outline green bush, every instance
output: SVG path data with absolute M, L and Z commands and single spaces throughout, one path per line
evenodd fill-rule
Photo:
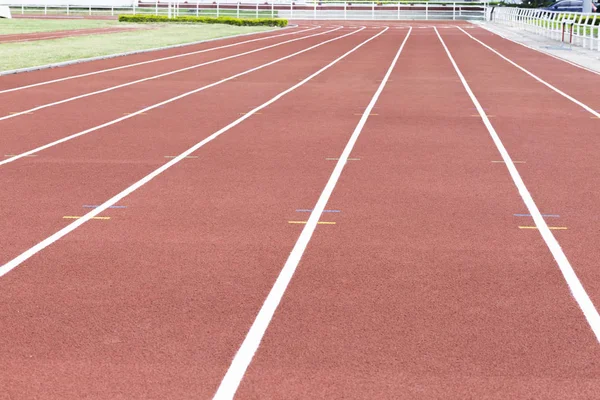
M 162 23 L 194 23 L 217 24 L 226 24 L 240 26 L 270 26 L 283 27 L 287 26 L 288 21 L 284 19 L 261 18 L 257 19 L 248 19 L 229 17 L 217 17 L 219 18 L 200 16 L 181 16 L 170 18 L 166 16 L 144 15 L 119 15 L 119 22 L 148 23 L 153 23 L 157 22 Z

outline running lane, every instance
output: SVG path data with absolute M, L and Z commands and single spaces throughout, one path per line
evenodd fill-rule
M 600 120 L 591 118 L 591 114 L 567 99 L 554 92 L 461 33 L 462 32 L 444 32 L 449 47 L 463 71 L 473 90 L 489 113 L 495 116 L 491 121 L 502 136 L 506 147 L 515 160 L 524 161 L 517 167 L 542 213 L 556 216 L 547 218 L 548 225 L 569 228 L 565 231 L 555 232 L 564 251 L 595 305 L 600 305 L 600 271 L 597 267 L 600 256 L 600 231 L 597 224 L 600 220 L 600 194 L 597 189 L 600 185 L 600 167 L 596 149 L 600 148 Z M 524 217 L 514 217 L 517 225 L 532 225 L 532 219 Z M 471 62 L 473 56 L 479 61 L 476 65 Z M 514 213 L 527 213 L 523 209 Z M 536 236 L 536 230 L 529 233 Z
M 393 31 L 380 36 L 317 77 L 229 131 L 193 154 L 199 158 L 186 159 L 123 200 L 124 208 L 107 210 L 112 219 L 91 221 L 0 279 L 1 323 L 4 328 L 0 340 L 0 357 L 6 368 L 1 378 L 11 393 L 56 399 L 93 397 L 138 399 L 211 398 L 297 236 L 299 226 L 287 223 L 290 218 L 303 219 L 293 211 L 315 201 L 334 164 L 327 158 L 340 151 L 369 101 L 405 32 Z M 80 187 L 64 196 L 62 209 L 37 203 L 47 219 L 60 220 L 64 212 L 83 213 L 82 205 L 101 202 L 124 187 L 113 179 L 139 161 L 134 144 L 151 146 L 140 140 L 149 131 L 141 130 L 129 140 L 112 142 L 113 153 L 104 152 L 100 146 L 80 145 L 78 163 L 66 161 L 76 155 L 69 151 L 62 153 L 64 173 L 77 169 L 72 180 L 55 174 L 46 178 L 54 181 L 55 193 L 71 186 Z M 294 84 L 380 31 L 368 30 L 288 63 L 236 81 L 237 99 L 212 98 L 214 102 L 239 114 L 267 100 L 261 96 L 271 85 Z M 178 116 L 181 123 L 169 131 L 169 139 L 155 144 L 156 150 L 143 159 L 157 167 L 166 151 L 181 151 L 192 136 L 197 141 L 207 134 L 202 125 L 217 114 L 211 109 L 202 114 L 188 112 L 198 105 L 187 101 L 188 108 L 164 109 L 164 116 Z M 80 173 L 82 164 L 102 171 L 115 165 L 121 159 L 120 172 L 98 178 Z M 22 172 L 53 168 L 49 161 L 42 165 L 20 164 Z M 155 122 L 153 138 L 166 135 Z M 91 179 L 104 189 L 97 191 L 84 180 Z
M 465 31 L 472 36 L 486 44 L 529 71 L 563 91 L 600 112 L 600 98 L 597 93 L 600 88 L 600 74 L 586 70 L 545 54 L 528 48 L 501 37 L 482 28 L 478 28 Z M 503 59 L 502 63 L 509 63 Z
M 19 159 L 0 167 L 0 181 L 11 190 L 0 191 L 0 204 L 5 205 L 0 211 L 4 223 L 14 228 L 0 232 L 0 241 L 9 244 L 0 251 L 0 258 L 4 263 L 70 222 L 62 217 L 81 215 L 82 207 L 92 200 L 108 199 L 168 161 L 167 157 L 176 155 L 240 117 L 244 113 L 290 87 L 363 41 L 373 32 L 357 31 L 356 33 L 329 43 L 252 73 L 227 82 L 219 87 L 192 95 L 151 111 L 103 128 L 40 152 L 34 156 Z M 28 216 L 28 222 L 22 223 L 24 214 Z M 37 213 L 29 213 L 30 209 L 38 209 Z M 14 201 L 28 198 L 27 202 Z
M 536 231 L 520 231 L 513 213 L 523 212 L 523 205 L 504 165 L 492 162 L 501 158 L 472 105 L 433 30 L 415 30 L 362 132 L 348 162 L 326 208 L 340 213 L 323 213 L 321 220 L 338 222 L 335 226 L 319 225 L 239 389 L 237 399 L 274 398 L 299 399 L 483 398 L 490 399 L 522 398 L 591 399 L 600 389 L 598 382 L 600 349 L 545 245 Z M 462 53 L 474 70 L 484 70 L 480 56 L 465 48 Z M 301 207 L 312 208 L 314 199 Z
M 3 134 L 0 138 L 0 150 L 4 155 L 15 154 L 30 150 L 62 138 L 120 118 L 145 108 L 251 69 L 351 32 L 321 31 L 315 36 L 285 44 L 240 58 L 183 72 L 160 79 L 147 81 L 131 86 L 39 110 L 30 115 L 22 115 L 0 121 Z M 211 99 L 206 97 L 203 103 L 195 105 L 195 112 L 211 107 Z M 159 109 L 145 111 L 144 116 L 160 113 Z M 218 86 L 205 91 L 210 94 L 220 90 Z M 184 102 L 185 98 L 172 103 L 176 106 Z M 50 90 L 47 86 L 45 90 Z
M 95 92 L 108 89 L 143 79 L 151 78 L 183 69 L 195 67 L 192 71 L 201 73 L 208 68 L 207 73 L 210 77 L 210 67 L 223 68 L 222 64 L 231 62 L 236 59 L 220 61 L 212 65 L 196 67 L 197 65 L 267 47 L 297 38 L 306 37 L 319 32 L 324 32 L 324 29 L 307 28 L 302 30 L 279 31 L 279 35 L 272 35 L 260 38 L 260 40 L 205 52 L 178 57 L 82 77 L 38 86 L 28 87 L 15 91 L 0 91 L 0 99 L 11 99 L 0 103 L 0 116 L 31 109 L 46 104 L 52 103 Z M 155 79 L 165 81 L 179 81 L 178 73 Z M 5 81 L 10 82 L 24 74 L 17 74 L 0 77 L 0 82 Z M 222 47 L 228 45 L 215 41 L 206 49 Z M 116 88 L 105 94 L 119 97 L 121 89 Z M 251 36 L 239 38 L 238 43 L 256 39 Z M 66 67 L 72 72 L 71 76 L 80 74 L 74 66 Z M 251 59 L 255 53 L 240 56 L 240 60 L 247 58 Z M 44 75 L 45 70 L 31 73 L 33 75 Z M 199 50 L 192 50 L 184 51 L 180 49 L 180 53 L 192 53 Z M 61 112 L 55 107 L 51 107 L 55 114 Z M 139 84 L 135 84 L 126 88 L 136 89 Z M 134 64 L 137 62 L 133 59 L 128 64 Z M 97 71 L 104 70 L 99 65 Z M 267 54 L 270 49 L 264 50 Z M 41 82 L 48 81 L 44 78 Z M 127 59 L 131 57 L 119 57 Z

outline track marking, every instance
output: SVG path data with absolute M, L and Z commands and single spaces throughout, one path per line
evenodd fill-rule
M 21 115 L 24 113 L 20 112 L 9 112 L 9 115 Z M 26 114 L 30 115 L 34 113 L 32 112 L 26 112 L 25 114 Z
M 407 33 L 382 81 L 353 132 L 340 157 L 334 168 L 332 173 L 290 254 L 278 277 L 256 317 L 252 325 L 219 386 L 214 396 L 214 400 L 229 400 L 233 398 L 242 379 L 258 348 L 276 310 L 294 274 L 312 236 L 323 211 L 340 177 L 349 156 L 372 110 L 385 86 L 410 35 L 412 28 Z
M 478 100 L 475 96 L 438 31 L 434 28 L 437 35 L 446 53 L 471 100 L 480 113 L 482 120 L 505 163 L 511 177 L 530 214 L 531 214 L 536 226 L 559 267 L 570 290 L 574 298 L 581 309 L 597 340 L 600 341 L 600 316 L 594 305 L 588 295 L 559 244 L 546 223 L 513 162 L 508 153 L 495 129 L 485 114 Z
M 317 71 L 307 77 L 302 81 L 295 84 L 254 109 L 248 114 L 240 117 L 183 152 L 177 157 L 166 163 L 84 215 L 22 253 L 0 267 L 0 278 L 39 252 L 76 229 L 83 224 L 97 216 L 111 206 L 115 205 L 124 198 L 184 159 L 232 128 L 249 118 L 253 112 L 257 112 L 267 107 L 289 93 L 301 86 L 328 69 L 369 42 L 373 40 L 385 32 L 387 28 L 362 42 Z M 362 28 L 350 33 L 322 42 L 320 45 L 354 34 L 363 30 Z M 311 219 L 315 215 L 314 211 L 309 218 L 309 222 L 304 229 L 312 225 Z M 298 53 L 304 52 L 319 45 L 315 45 Z M 292 57 L 294 55 L 287 55 L 285 59 Z
M 466 35 L 483 46 L 514 66 L 524 72 L 531 77 L 562 96 L 581 107 L 596 117 L 600 119 L 600 114 L 590 107 L 552 85 L 544 80 L 523 67 L 519 65 L 502 54 L 490 46 L 481 41 L 459 27 L 458 29 L 462 31 Z
M 478 114 L 474 114 L 476 115 L 469 115 L 472 117 L 480 117 L 480 115 Z M 487 115 L 488 118 L 492 118 L 496 116 L 494 115 Z
M 51 80 L 4 90 L 0 90 L 0 94 L 11 92 L 44 85 L 60 82 L 73 79 L 100 74 L 104 73 L 152 63 L 167 60 L 203 53 L 222 49 L 236 46 L 252 42 L 261 41 L 284 36 L 297 34 L 313 30 L 320 28 L 320 25 L 312 28 L 271 36 L 263 37 L 216 47 L 165 57 L 125 65 L 87 73 Z
M 14 161 L 20 158 L 49 148 L 76 138 L 117 123 L 133 117 L 138 114 L 154 109 L 181 99 L 191 95 L 221 84 L 247 74 L 275 64 L 329 43 L 357 33 L 365 28 L 361 28 L 351 32 L 319 43 L 299 51 L 269 62 L 247 70 L 236 74 L 229 77 L 182 94 L 145 108 L 126 116 L 121 117 L 108 122 L 68 136 L 30 150 L 8 159 L 0 161 L 0 166 Z M 252 115 L 249 113 L 247 116 Z
M 513 160 L 512 163 L 515 164 L 523 164 L 527 162 L 525 161 L 519 161 Z M 491 161 L 491 163 L 505 163 L 505 161 L 503 160 L 495 160 Z
M 357 116 L 361 116 L 364 114 L 360 113 L 355 113 L 352 115 Z M 370 116 L 377 116 L 380 114 L 372 113 L 370 114 L 368 115 Z
M 249 113 L 241 112 L 243 113 L 239 113 L 239 115 L 244 115 Z M 253 113 L 256 115 L 262 115 L 262 113 Z
M 569 228 L 565 227 L 558 227 L 548 226 L 547 228 L 550 230 L 566 230 Z M 519 229 L 538 229 L 538 227 L 536 226 L 519 226 Z
M 559 218 L 560 216 L 561 215 L 553 214 L 541 214 L 542 217 L 550 217 Z M 530 217 L 533 215 L 529 214 L 513 214 L 514 216 L 521 217 Z
M 127 206 L 113 205 L 106 208 L 113 209 L 120 209 L 127 208 Z M 101 205 L 83 205 L 82 208 L 96 208 L 100 206 Z
M 294 211 L 299 212 L 311 212 L 314 210 L 312 209 L 297 209 Z M 322 210 L 322 212 L 328 212 L 339 213 L 342 211 L 340 210 Z
M 337 31 L 342 28 L 337 28 L 331 30 L 297 38 L 292 39 L 240 53 L 204 62 L 183 68 L 136 80 L 113 86 L 92 92 L 86 93 L 61 100 L 34 107 L 24 111 L 0 117 L 0 121 L 26 114 L 43 109 L 63 104 L 77 100 L 108 92 L 140 83 L 161 78 L 183 72 L 214 64 L 232 59 L 259 52 L 293 42 L 307 39 L 313 37 L 324 35 L 331 32 Z
M 123 115 L 130 115 L 134 113 L 132 113 L 123 113 Z M 147 113 L 138 113 L 140 114 L 136 114 L 139 115 L 147 115 Z
M 307 221 L 288 221 L 289 224 L 306 224 L 309 222 Z M 331 225 L 336 224 L 336 222 L 318 221 L 317 224 L 326 224 Z
M 198 156 L 187 156 L 184 158 L 189 159 L 196 159 L 200 157 Z M 169 156 L 164 156 L 164 158 L 175 158 L 179 156 L 177 156 L 167 155 Z
M 325 160 L 332 161 L 336 161 L 340 159 L 338 158 L 325 158 Z M 348 158 L 347 161 L 358 161 L 361 159 L 359 158 Z
M 15 157 L 18 155 L 12 154 L 7 154 L 3 156 L 7 157 Z M 29 155 L 24 156 L 26 157 L 36 157 L 39 155 L 33 154 L 29 154 Z
M 63 216 L 63 219 L 80 219 L 86 217 L 84 216 Z M 107 220 L 111 218 L 112 217 L 107 217 L 93 216 L 95 217 L 91 217 L 88 219 L 101 220 Z

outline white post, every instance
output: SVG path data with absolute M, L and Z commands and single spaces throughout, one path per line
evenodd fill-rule
M 314 2 L 313 18 L 313 20 L 316 20 L 316 12 L 317 4 L 316 0 Z
M 68 2 L 66 7 L 67 11 L 67 15 L 70 15 L 69 5 Z
M 92 13 L 92 10 L 91 3 L 90 1 L 89 8 L 89 14 L 91 17 Z
M 274 16 L 274 3 L 271 3 L 271 17 L 273 20 Z
M 455 13 L 456 9 L 456 5 L 457 4 L 453 3 L 453 20 L 457 19 L 456 18 Z
M 256 14 L 255 18 L 258 19 L 259 17 L 259 5 L 258 0 L 256 2 Z
M 400 2 L 398 2 L 397 13 L 397 19 L 400 20 Z
M 345 0 L 344 5 L 344 20 L 347 20 L 347 3 Z
M 199 0 L 198 0 L 196 6 L 196 17 L 200 16 L 199 15 Z
M 428 4 L 426 1 L 425 6 L 425 19 L 428 20 Z
M 158 0 L 156 0 L 155 7 L 155 15 L 158 16 Z
M 136 3 L 134 0 L 133 7 L 133 13 L 135 16 L 136 12 Z M 111 9 L 114 9 L 114 6 L 111 6 Z
M 167 15 L 170 20 L 171 16 L 171 3 L 169 0 L 168 7 L 167 6 L 168 10 Z
M 44 15 L 47 15 L 47 4 L 45 4 L 44 9 Z
M 375 13 L 374 15 L 375 8 L 375 4 L 376 3 L 372 2 L 372 14 L 371 12 L 372 20 L 376 19 L 375 18 Z
M 219 18 L 220 12 L 220 4 L 218 0 L 217 0 L 216 5 L 216 17 Z
M 236 17 L 239 18 L 240 16 L 240 2 L 238 2 L 237 5 L 236 13 Z
M 294 18 L 293 17 L 293 3 L 291 0 L 290 5 L 290 19 Z
M 24 13 L 24 2 L 22 2 L 21 11 L 22 16 Z

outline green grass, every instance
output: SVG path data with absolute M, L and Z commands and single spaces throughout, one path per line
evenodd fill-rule
M 120 26 L 118 21 L 110 20 L 49 20 L 26 19 L 0 19 L 0 34 L 15 34 L 41 32 L 46 32 L 62 30 L 84 29 L 93 28 L 101 28 L 113 26 Z
M 274 28 L 265 26 L 245 27 L 216 24 L 211 25 L 199 24 L 194 25 L 146 24 L 145 27 L 154 27 L 158 29 L 144 30 L 112 34 L 83 36 L 51 40 L 0 44 L 0 71 L 48 64 L 71 60 L 159 47 L 215 38 L 237 34 L 265 31 Z

